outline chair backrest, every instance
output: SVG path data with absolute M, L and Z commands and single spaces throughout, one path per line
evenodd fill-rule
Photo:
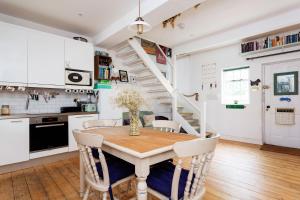
M 182 165 L 183 161 L 182 158 L 191 157 L 191 161 L 183 198 L 184 200 L 201 199 L 204 194 L 205 190 L 204 184 L 206 176 L 207 176 L 209 167 L 214 154 L 215 148 L 219 138 L 219 135 L 215 135 L 214 137 L 208 138 L 201 138 L 189 141 L 182 142 L 178 142 L 174 144 L 173 148 L 179 159 L 174 172 L 172 184 L 172 199 L 178 199 L 178 193 L 179 181 L 182 169 Z
M 83 133 L 79 130 L 74 129 L 73 132 L 74 137 L 78 145 L 79 150 L 84 166 L 87 181 L 96 186 L 99 185 L 97 186 L 109 187 L 110 180 L 109 179 L 109 174 L 107 164 L 104 156 L 101 149 L 103 141 L 103 136 L 94 134 L 87 133 Z M 100 162 L 101 168 L 102 168 L 103 176 L 104 177 L 100 178 L 96 165 L 97 162 Z M 92 152 L 93 147 L 94 148 L 98 150 L 99 157 L 95 158 L 92 153 Z
M 174 121 L 166 120 L 154 120 L 152 123 L 153 127 L 156 129 L 167 132 L 172 132 L 179 133 L 180 131 L 181 125 L 178 123 Z
M 83 122 L 83 125 L 84 129 L 96 128 L 107 127 L 113 127 L 117 126 L 118 120 L 91 120 Z

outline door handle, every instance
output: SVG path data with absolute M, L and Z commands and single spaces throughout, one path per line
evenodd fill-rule
M 11 123 L 20 123 L 24 121 L 21 120 L 14 120 L 16 121 L 11 121 Z
M 52 127 L 64 126 L 66 124 L 60 123 L 62 124 L 53 124 L 45 125 L 41 125 L 35 126 L 35 128 L 39 128 Z
M 268 105 L 266 107 L 266 111 L 268 111 L 271 107 L 272 106 Z

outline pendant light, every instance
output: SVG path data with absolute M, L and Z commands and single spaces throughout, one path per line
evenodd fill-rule
M 143 18 L 142 19 L 140 12 L 141 14 L 140 9 L 141 9 L 140 0 L 139 1 L 139 15 L 133 23 L 132 23 L 128 26 L 129 30 L 131 30 L 135 32 L 139 35 L 143 34 L 145 32 L 149 31 L 151 29 L 151 25 L 149 23 L 145 22 Z

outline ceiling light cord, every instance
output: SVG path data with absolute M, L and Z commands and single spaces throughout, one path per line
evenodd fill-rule
M 141 16 L 141 12 L 140 9 L 141 9 L 140 0 L 139 1 L 139 18 Z

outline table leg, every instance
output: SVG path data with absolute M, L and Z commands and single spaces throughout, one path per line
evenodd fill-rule
M 135 171 L 137 178 L 137 192 L 136 190 L 137 196 L 137 200 L 147 200 L 147 185 L 146 181 L 148 174 L 149 176 L 150 167 L 148 163 L 148 160 L 142 160 L 136 163 L 139 163 L 135 165 Z
M 80 155 L 80 196 L 83 197 L 85 190 L 85 180 L 84 176 L 85 178 L 85 173 L 84 166 L 81 154 Z
M 140 200 L 147 200 L 147 187 L 146 178 L 142 177 L 138 177 L 137 180 L 137 199 Z

